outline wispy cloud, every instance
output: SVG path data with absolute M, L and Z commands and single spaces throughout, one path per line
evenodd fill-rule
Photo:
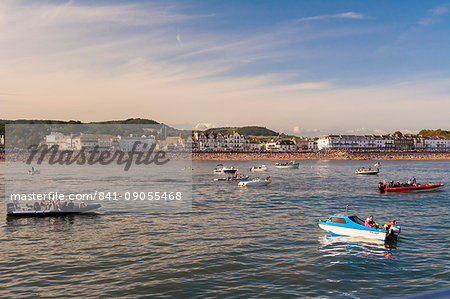
M 367 17 L 363 14 L 354 12 L 343 12 L 345 13 L 333 14 L 321 15 L 309 17 L 304 17 L 297 20 L 297 22 L 304 22 L 320 20 L 339 19 L 364 19 Z
M 427 26 L 432 24 L 441 20 L 442 16 L 443 16 L 449 13 L 449 10 L 450 4 L 447 3 L 433 8 L 428 11 L 428 15 L 417 22 L 417 24 L 423 26 Z
M 377 50 L 379 53 L 391 51 L 390 52 L 398 51 L 402 51 L 400 49 L 406 46 L 409 42 L 413 41 L 417 41 L 419 36 L 423 35 L 431 25 L 441 22 L 448 13 L 449 13 L 450 5 L 449 3 L 437 6 L 429 10 L 424 17 L 420 19 L 416 22 L 407 30 L 398 35 L 396 39 L 390 43 L 379 47 Z
M 183 47 L 183 43 L 182 42 L 180 33 L 177 33 L 176 38 L 177 41 L 180 47 Z
M 308 46 L 307 42 L 363 35 L 365 29 L 330 26 L 316 30 L 302 26 L 292 26 L 292 21 L 259 30 L 219 32 L 198 26 L 201 16 L 185 15 L 175 8 L 154 4 L 101 4 L 40 2 L 0 1 L 0 79 L 3 93 L 23 93 L 20 105 L 9 95 L 4 94 L 0 99 L 2 118 L 43 118 L 92 120 L 129 117 L 148 117 L 171 123 L 189 122 L 204 127 L 228 124 L 239 125 L 265 125 L 280 131 L 298 126 L 299 133 L 311 131 L 334 129 L 336 120 L 349 130 L 357 124 L 369 128 L 380 123 L 380 119 L 387 119 L 385 126 L 403 127 L 405 119 L 397 117 L 399 109 L 415 124 L 417 115 L 424 121 L 434 122 L 441 119 L 444 127 L 450 105 L 448 98 L 450 82 L 432 76 L 395 85 L 381 84 L 375 86 L 343 87 L 327 73 L 318 75 L 300 64 L 289 68 L 301 58 L 316 54 Z M 364 19 L 364 15 L 352 12 L 333 15 L 317 16 L 310 20 L 333 19 Z M 438 104 L 440 109 L 424 114 L 423 106 L 410 103 L 426 100 Z M 182 36 L 177 28 L 183 28 Z

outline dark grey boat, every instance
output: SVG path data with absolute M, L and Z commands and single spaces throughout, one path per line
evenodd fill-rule
M 19 208 L 13 203 L 7 203 L 7 217 L 42 217 L 57 216 L 66 215 L 77 214 L 94 211 L 102 206 L 99 204 L 91 204 L 75 207 L 67 206 L 62 209 L 54 210 L 56 209 L 46 210 L 38 209 L 34 209 L 34 207 L 28 207 L 23 209 Z

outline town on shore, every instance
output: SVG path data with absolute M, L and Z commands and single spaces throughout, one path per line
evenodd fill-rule
M 57 145 L 60 150 L 92 150 L 96 147 L 102 150 L 114 150 L 131 151 L 133 147 L 137 151 L 143 151 L 152 147 L 158 150 L 165 150 L 170 152 L 173 159 L 187 157 L 185 153 L 192 153 L 192 160 L 310 160 L 348 160 L 431 159 L 450 159 L 450 137 L 432 137 L 420 135 L 405 134 L 375 135 L 328 135 L 313 139 L 301 137 L 290 137 L 254 138 L 234 131 L 228 134 L 210 132 L 209 134 L 204 132 L 194 131 L 190 137 L 160 135 L 157 139 L 154 135 L 128 136 L 118 136 L 103 134 L 93 134 L 65 135 L 59 132 L 52 132 L 44 137 L 40 144 L 50 146 Z M 0 150 L 0 160 L 5 160 L 4 143 L 4 137 L 0 135 L 3 146 Z

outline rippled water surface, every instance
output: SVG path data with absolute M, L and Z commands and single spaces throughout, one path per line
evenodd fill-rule
M 21 297 L 52 296 L 108 297 L 117 296 L 139 297 L 144 295 L 188 297 L 221 296 L 232 297 L 313 296 L 326 297 L 399 297 L 449 287 L 449 203 L 450 161 L 383 161 L 380 176 L 355 177 L 354 171 L 357 167 L 368 166 L 369 161 L 302 161 L 299 170 L 281 170 L 273 168 L 274 162 L 265 161 L 271 170 L 267 173 L 251 175 L 255 177 L 270 175 L 273 183 L 267 187 L 255 188 L 243 188 L 228 182 L 214 182 L 212 171 L 217 162 L 193 162 L 192 212 L 161 214 L 136 211 L 129 212 L 110 206 L 103 206 L 98 215 L 79 215 L 71 217 L 4 219 L 0 221 L 0 297 L 11 296 Z M 382 242 L 330 237 L 317 226 L 317 220 L 326 218 L 331 214 L 344 212 L 346 204 L 350 206 L 349 212 L 364 218 L 372 214 L 379 223 L 396 218 L 403 228 L 398 243 L 386 248 Z M 405 180 L 413 175 L 421 182 L 440 182 L 448 185 L 441 191 L 379 195 L 376 191 L 377 181 L 392 179 Z M 251 166 L 262 162 L 226 162 L 248 173 Z M 114 186 L 128 180 L 127 173 L 116 174 L 113 182 L 103 182 Z M 130 182 L 130 188 L 143 181 Z M 53 183 L 49 179 L 46 183 L 50 189 Z M 1 163 L 0 170 L 4 172 L 5 164 Z M 83 184 L 78 182 L 77 187 L 83 189 Z M 3 203 L 0 212 L 5 215 Z M 25 174 L 23 180 L 30 180 Z M 1 184 L 8 184 L 8 179 Z

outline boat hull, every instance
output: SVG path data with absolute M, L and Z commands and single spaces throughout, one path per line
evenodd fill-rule
M 251 187 L 266 186 L 270 184 L 270 181 L 260 180 L 262 181 L 247 181 L 241 182 L 237 185 L 241 186 L 246 187 Z
M 233 178 L 235 177 L 221 178 L 215 178 L 214 181 L 227 181 L 231 182 L 242 181 L 247 181 L 249 178 L 249 176 L 244 176 L 246 177 L 241 177 Z
M 341 226 L 331 225 L 323 223 L 319 223 L 319 227 L 333 235 L 338 236 L 344 236 L 361 237 L 365 238 L 378 240 L 385 241 L 386 237 L 386 232 L 381 230 L 369 230 L 352 228 Z
M 375 175 L 379 174 L 379 171 L 364 171 L 360 172 L 356 172 L 357 175 Z
M 60 216 L 78 214 L 83 213 L 90 212 L 97 209 L 101 207 L 101 205 L 99 204 L 96 204 L 92 205 L 88 205 L 87 207 L 81 208 L 74 208 L 70 210 L 62 211 L 51 210 L 31 211 L 11 211 L 7 213 L 8 218 L 9 217 L 47 217 Z
M 293 165 L 275 165 L 276 168 L 283 169 L 292 169 L 299 168 L 299 164 L 295 164 Z
M 268 168 L 264 166 L 260 167 L 252 167 L 250 170 L 253 172 L 264 172 L 268 170 Z
M 226 169 L 224 170 L 214 170 L 214 173 L 217 174 L 232 174 L 236 173 L 237 169 Z
M 415 191 L 423 191 L 432 190 L 443 187 L 445 185 L 441 184 L 433 184 L 431 185 L 409 186 L 403 187 L 394 187 L 382 188 L 378 187 L 377 190 L 380 192 L 396 192 Z

